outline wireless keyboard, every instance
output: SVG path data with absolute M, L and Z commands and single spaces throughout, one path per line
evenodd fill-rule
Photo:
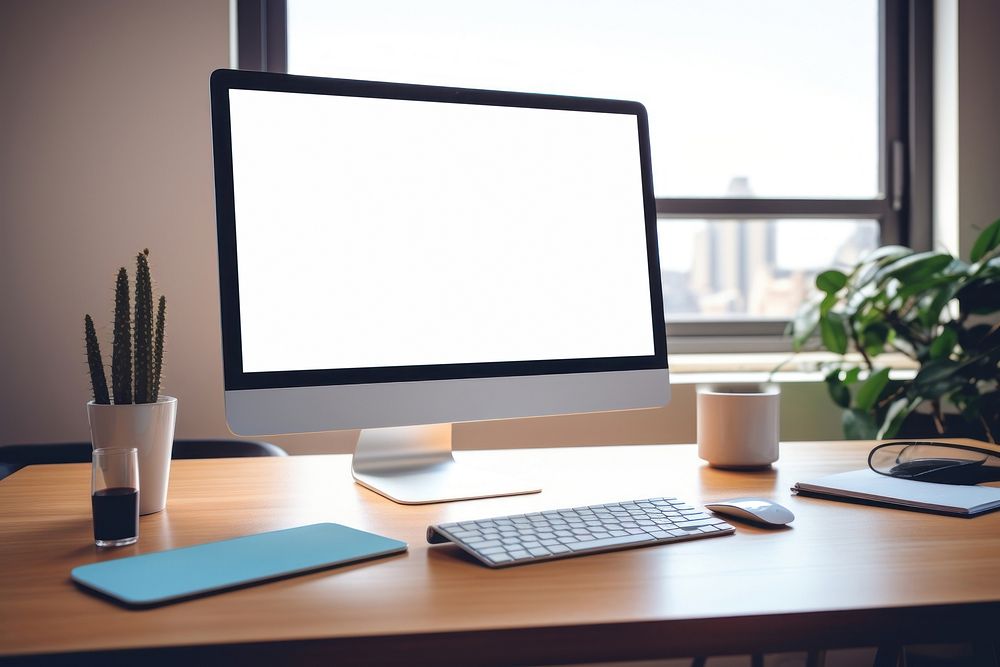
M 735 529 L 723 520 L 695 508 L 675 498 L 652 498 L 646 499 L 457 522 L 428 526 L 427 539 L 430 544 L 453 542 L 486 565 L 494 568 L 621 549 L 732 534 Z

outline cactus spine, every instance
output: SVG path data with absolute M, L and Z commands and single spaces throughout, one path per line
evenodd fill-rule
M 109 393 L 98 340 L 92 318 L 88 313 L 85 317 L 85 331 L 86 351 L 95 404 L 110 404 Z
M 166 299 L 161 295 L 159 299 L 154 332 L 152 284 L 148 260 L 148 248 L 137 255 L 136 266 L 134 325 L 130 318 L 130 300 L 128 274 L 124 267 L 120 268 L 117 275 L 115 289 L 114 330 L 111 367 L 112 395 L 108 397 L 108 387 L 95 328 L 90 314 L 85 316 L 86 353 L 95 402 L 102 404 L 154 403 L 158 400 L 163 362 Z
M 131 332 L 128 275 L 123 266 L 119 271 L 117 276 L 115 294 L 114 329 L 112 357 L 112 390 L 115 404 L 125 404 L 133 402 L 132 388 L 132 353 L 130 336 Z
M 134 362 L 135 403 L 149 403 L 152 390 L 152 362 L 153 358 L 152 341 L 152 304 L 151 281 L 147 257 L 148 249 L 137 255 L 136 264 L 135 312 L 134 327 Z
M 153 370 L 151 402 L 156 402 L 158 398 L 161 379 L 163 356 L 165 324 L 165 313 L 166 303 L 165 296 L 161 295 L 159 299 L 157 313 L 154 345 L 153 358 Z

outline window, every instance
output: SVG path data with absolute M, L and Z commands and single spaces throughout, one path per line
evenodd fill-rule
M 506 0 L 501 4 L 460 0 L 370 0 L 363 3 L 327 0 L 257 0 L 240 4 L 241 65 L 315 75 L 641 100 L 649 111 L 666 312 L 672 335 L 776 334 L 805 297 L 818 270 L 850 263 L 879 244 L 910 242 L 904 177 L 909 106 L 903 103 L 907 80 L 908 5 L 901 0 L 710 0 L 613 0 Z

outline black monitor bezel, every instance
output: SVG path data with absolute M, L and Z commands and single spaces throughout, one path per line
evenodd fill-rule
M 657 239 L 655 201 L 653 190 L 647 112 L 639 102 L 512 92 L 300 76 L 250 71 L 218 70 L 211 75 L 211 92 L 224 380 L 226 391 L 239 390 L 502 377 L 667 369 L 666 338 Z M 635 115 L 637 120 L 644 205 L 654 353 L 648 356 L 491 362 L 390 367 L 243 372 L 229 99 L 230 89 L 238 89 L 469 104 L 586 111 Z

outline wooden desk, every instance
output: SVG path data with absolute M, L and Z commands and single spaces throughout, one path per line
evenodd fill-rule
M 775 470 L 761 473 L 722 472 L 705 467 L 690 445 L 472 452 L 463 457 L 479 464 L 536 473 L 545 488 L 542 494 L 425 506 L 399 506 L 351 482 L 348 456 L 173 461 L 168 510 L 142 519 L 138 545 L 100 553 L 91 544 L 88 465 L 27 467 L 0 483 L 0 657 L 43 655 L 60 662 L 80 664 L 80 653 L 102 653 L 102 660 L 200 664 L 225 657 L 243 662 L 350 664 L 514 665 L 868 645 L 891 639 L 911 642 L 997 636 L 1000 619 L 1000 513 L 969 520 L 790 496 L 788 488 L 797 480 L 864 466 L 869 443 L 788 443 Z M 449 546 L 428 548 L 424 535 L 426 524 L 659 495 L 676 495 L 694 503 L 741 495 L 768 495 L 787 505 L 798 516 L 792 528 L 776 531 L 740 526 L 736 535 L 491 571 Z M 130 611 L 76 589 L 67 575 L 78 564 L 322 521 L 338 522 L 405 540 L 411 546 L 407 555 L 297 577 L 145 611 Z

